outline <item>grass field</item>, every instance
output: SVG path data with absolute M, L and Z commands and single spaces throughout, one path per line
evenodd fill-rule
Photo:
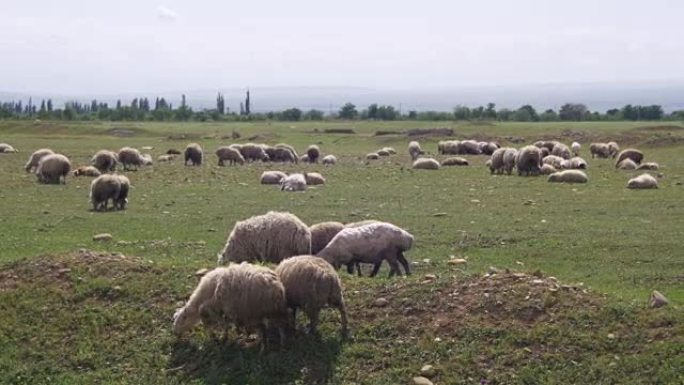
M 0 156 L 0 383 L 111 383 L 388 384 L 409 383 L 425 363 L 438 369 L 432 380 L 438 384 L 583 384 L 684 384 L 684 205 L 684 126 L 655 123 L 580 123 L 492 124 L 408 122 L 264 123 L 99 123 L 0 122 L 0 142 L 8 142 L 22 152 Z M 387 265 L 375 279 L 341 274 L 346 290 L 353 340 L 340 341 L 337 314 L 324 312 L 321 340 L 300 334 L 282 350 L 272 349 L 260 356 L 250 340 L 239 339 L 224 345 L 211 340 L 199 327 L 188 339 L 177 340 L 170 332 L 171 315 L 196 286 L 195 270 L 212 266 L 235 221 L 272 210 L 290 211 L 309 224 L 330 220 L 346 222 L 372 218 L 392 222 L 414 233 L 416 245 L 407 255 L 414 264 L 412 277 L 387 279 Z M 486 156 L 467 157 L 472 165 L 431 171 L 411 171 L 402 130 L 419 127 L 451 127 L 458 137 L 494 138 L 504 143 L 552 138 L 583 143 L 590 181 L 587 185 L 550 185 L 544 177 L 491 176 L 485 166 Z M 126 173 L 133 185 L 127 211 L 100 213 L 89 212 L 89 178 L 69 178 L 66 185 L 37 185 L 35 177 L 22 171 L 30 152 L 45 146 L 70 157 L 74 165 L 85 165 L 97 149 L 151 146 L 154 157 L 170 148 L 183 149 L 191 140 L 200 143 L 208 154 L 203 168 L 183 167 L 181 160 Z M 231 132 L 240 132 L 239 142 L 291 143 L 300 151 L 313 142 L 342 160 L 337 166 L 253 164 L 242 167 L 218 167 L 213 152 L 219 144 L 232 142 Z M 589 142 L 610 139 L 644 150 L 647 160 L 661 164 L 659 190 L 629 191 L 624 186 L 633 173 L 615 170 L 611 160 L 592 160 L 587 151 Z M 259 185 L 259 175 L 266 169 L 321 171 L 328 184 L 302 193 L 284 193 L 272 186 Z M 400 155 L 367 164 L 362 156 L 383 146 L 395 146 Z M 659 309 L 648 309 L 648 296 L 654 288 L 666 294 L 672 305 Z M 539 271 L 542 278 L 517 276 L 503 272 L 483 279 L 490 266 L 528 273 Z M 424 150 L 435 155 L 437 138 L 419 138 Z M 113 234 L 112 243 L 94 243 L 92 235 L 105 232 Z M 324 134 L 330 128 L 353 128 L 356 134 Z M 449 256 L 468 259 L 467 265 L 448 265 Z M 390 300 L 385 308 L 371 306 L 378 296 Z M 397 135 L 373 136 L 376 131 L 397 131 Z

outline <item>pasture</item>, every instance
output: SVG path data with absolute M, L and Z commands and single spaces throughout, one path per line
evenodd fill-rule
M 684 383 L 684 153 L 684 126 L 642 123 L 430 123 L 423 122 L 221 123 L 0 122 L 0 141 L 13 145 L 21 153 L 0 155 L 0 383 L 110 383 L 387 384 L 410 383 L 425 363 L 435 366 L 434 384 Z M 341 270 L 353 339 L 343 342 L 337 333 L 339 321 L 335 311 L 322 313 L 321 339 L 300 334 L 281 349 L 274 348 L 260 355 L 249 339 L 234 337 L 224 344 L 210 339 L 200 326 L 187 338 L 178 341 L 170 332 L 172 312 L 185 301 L 196 284 L 195 270 L 211 267 L 235 222 L 270 210 L 289 211 L 308 224 L 331 220 L 345 222 L 374 219 L 391 222 L 410 231 L 417 241 L 407 256 L 412 263 L 413 276 L 388 279 L 385 264 L 376 278 L 352 276 Z M 587 185 L 550 184 L 545 177 L 492 176 L 484 165 L 488 156 L 467 156 L 471 166 L 412 171 L 402 130 L 419 127 L 453 127 L 457 138 L 494 139 L 517 148 L 541 138 L 580 142 L 589 165 Z M 171 148 L 182 150 L 190 141 L 203 145 L 206 159 L 202 167 L 184 167 L 181 159 L 126 173 L 133 185 L 127 211 L 92 212 L 88 197 L 91 178 L 69 176 L 66 185 L 40 185 L 22 168 L 32 151 L 46 146 L 69 157 L 74 166 L 85 165 L 97 150 L 152 146 L 153 159 Z M 249 142 L 292 144 L 300 153 L 310 144 L 318 144 L 324 154 L 335 154 L 339 160 L 337 166 L 262 164 L 218 168 L 214 151 L 220 144 Z M 590 159 L 588 143 L 613 139 L 623 148 L 636 147 L 661 166 L 658 190 L 626 190 L 626 181 L 638 172 L 616 171 L 612 159 Z M 266 170 L 321 172 L 328 183 L 298 194 L 259 184 L 259 174 Z M 672 303 L 661 309 L 648 309 L 648 297 L 653 289 L 664 293 Z M 364 161 L 364 154 L 391 145 L 399 154 L 376 161 Z M 423 150 L 437 157 L 437 137 L 419 137 Z M 97 233 L 112 233 L 112 242 L 92 241 Z M 354 129 L 354 134 L 324 133 L 326 129 Z M 385 307 L 373 306 L 379 297 L 389 300 Z M 467 259 L 466 264 L 449 264 L 451 258 Z M 373 135 L 378 131 L 396 131 L 396 135 Z M 499 272 L 484 278 L 492 266 Z

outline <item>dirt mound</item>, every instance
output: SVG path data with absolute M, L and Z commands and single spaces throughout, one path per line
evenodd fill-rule
M 417 128 L 415 129 L 410 129 L 404 132 L 408 137 L 435 137 L 454 136 L 454 131 L 450 128 Z
M 105 131 L 106 135 L 111 135 L 117 137 L 131 137 L 136 135 L 136 131 L 134 129 L 124 128 L 112 128 Z
M 644 126 L 635 128 L 636 131 L 645 131 L 649 132 L 656 131 L 679 131 L 684 130 L 684 127 L 677 125 L 657 125 L 655 126 Z

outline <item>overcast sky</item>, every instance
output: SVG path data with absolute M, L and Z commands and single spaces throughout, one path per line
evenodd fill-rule
M 114 1 L 36 0 L 4 2 L 0 16 L 0 90 L 21 92 L 92 93 L 143 92 L 233 87 L 322 86 L 350 86 L 399 89 L 491 85 L 684 79 L 684 0 L 576 0 L 572 1 L 540 0 L 439 1 L 367 0 L 324 1 L 318 0 L 214 0 L 176 1 L 120 0 Z

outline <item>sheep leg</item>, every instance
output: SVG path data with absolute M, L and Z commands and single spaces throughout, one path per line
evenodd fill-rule
M 310 308 L 306 310 L 307 316 L 308 316 L 310 320 L 309 331 L 310 334 L 315 335 L 317 334 L 317 326 L 319 319 L 319 310 Z
M 347 264 L 347 272 L 350 274 L 354 274 L 355 263 L 351 262 Z M 360 271 L 359 274 L 360 276 Z
M 379 259 L 381 260 L 375 263 L 372 271 L 370 275 L 370 277 L 375 277 L 377 274 L 380 268 L 382 263 L 382 259 Z
M 399 251 L 397 254 L 397 260 L 401 263 L 404 268 L 405 272 L 407 276 L 411 274 L 410 272 L 409 265 L 409 264 L 404 255 L 402 251 Z
M 341 333 L 343 338 L 349 337 L 348 336 L 348 321 L 346 307 L 343 298 L 340 298 L 337 304 L 337 307 L 340 313 L 341 321 Z
M 392 260 L 388 260 L 388 262 L 390 265 L 390 269 L 389 278 L 394 277 L 392 276 L 396 273 L 399 276 L 403 275 L 402 274 L 397 261 L 395 260 L 397 259 L 390 259 Z

